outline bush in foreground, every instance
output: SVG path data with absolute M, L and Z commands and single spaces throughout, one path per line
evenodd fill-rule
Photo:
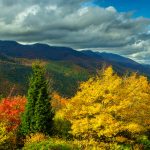
M 17 96 L 18 97 L 13 97 L 3 98 L 1 102 L 0 103 L 0 149 L 4 149 L 2 150 L 9 149 L 16 149 L 16 148 L 18 144 L 17 137 L 18 139 L 18 129 L 20 125 L 21 121 L 21 114 L 24 110 L 25 105 L 26 101 L 26 99 L 25 97 Z M 19 143 L 21 140 L 22 139 L 19 139 Z
M 43 134 L 39 133 L 35 133 L 37 134 L 33 134 L 27 137 L 26 140 L 23 150 L 36 150 L 34 149 L 39 150 L 43 149 L 46 150 L 78 150 L 79 148 L 71 142 L 68 142 L 61 139 L 56 138 L 52 138 L 48 137 Z
M 80 89 L 74 97 L 70 100 L 68 104 L 64 110 L 66 119 L 71 122 L 71 132 L 77 140 L 86 140 L 88 144 L 93 142 L 93 145 L 98 144 L 102 142 L 107 143 L 116 143 L 124 145 L 130 145 L 137 146 L 137 143 L 141 146 L 140 142 L 138 143 L 138 139 L 150 130 L 150 84 L 145 76 L 138 76 L 137 74 L 133 74 L 128 77 L 120 77 L 114 73 L 111 67 L 108 67 L 102 74 L 90 79 L 82 84 L 81 83 Z

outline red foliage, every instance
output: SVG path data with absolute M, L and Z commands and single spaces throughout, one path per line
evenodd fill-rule
M 7 127 L 8 131 L 11 131 L 16 129 L 20 124 L 21 120 L 20 116 L 21 114 L 24 110 L 26 102 L 26 98 L 25 97 L 17 96 L 19 97 L 6 98 L 2 99 L 1 103 L 0 104 L 0 121 L 7 122 Z

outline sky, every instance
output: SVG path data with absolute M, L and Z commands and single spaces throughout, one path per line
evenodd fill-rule
M 119 54 L 132 59 L 136 61 L 141 63 L 150 64 L 150 0 L 0 0 L 0 40 L 13 40 L 24 43 L 36 43 L 34 42 L 46 43 L 50 45 L 65 46 L 73 48 L 77 50 L 81 50 L 85 49 L 103 52 L 104 51 Z

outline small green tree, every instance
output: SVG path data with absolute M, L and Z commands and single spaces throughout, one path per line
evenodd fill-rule
M 50 103 L 50 99 L 48 91 L 48 83 L 46 79 L 45 78 L 45 70 L 39 63 L 35 63 L 32 68 L 33 68 L 33 73 L 30 79 L 29 87 L 28 91 L 27 100 L 28 100 L 26 106 L 25 111 L 22 118 L 22 124 L 21 129 L 23 134 L 26 135 L 26 134 L 39 132 L 47 134 L 50 133 L 50 130 L 52 126 L 52 121 L 53 115 L 52 108 Z

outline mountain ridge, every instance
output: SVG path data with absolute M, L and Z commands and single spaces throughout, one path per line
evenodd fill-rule
M 0 54 L 2 54 L 9 57 L 16 58 L 38 59 L 44 60 L 63 61 L 70 62 L 78 65 L 82 67 L 93 71 L 93 70 L 101 68 L 105 63 L 108 67 L 108 65 L 112 65 L 119 72 L 125 72 L 126 70 L 138 72 L 143 74 L 150 75 L 150 69 L 149 65 L 143 65 L 138 63 L 131 59 L 116 54 L 103 52 L 102 53 L 89 50 L 82 51 L 78 51 L 68 47 L 55 46 L 51 46 L 47 44 L 38 43 L 32 44 L 21 44 L 15 41 L 2 41 L 1 39 L 0 44 Z
M 49 76 L 54 82 L 53 89 L 65 97 L 69 97 L 73 96 L 78 88 L 79 83 L 87 80 L 89 77 L 94 75 L 97 71 L 97 69 L 101 69 L 104 66 L 113 66 L 113 68 L 118 74 L 122 75 L 129 72 L 137 72 L 145 75 L 150 76 L 150 65 L 142 65 L 130 59 L 121 56 L 116 54 L 106 53 L 102 53 L 91 51 L 77 51 L 71 48 L 63 47 L 50 46 L 46 44 L 42 44 L 38 43 L 30 45 L 26 45 L 20 44 L 14 41 L 0 41 L 0 95 L 3 94 L 7 96 L 11 90 L 11 88 L 15 86 L 14 96 L 20 94 L 22 95 L 26 94 L 26 90 L 28 86 L 28 78 L 31 73 L 31 65 L 36 59 L 40 59 L 44 63 L 46 63 L 46 68 L 48 72 Z

